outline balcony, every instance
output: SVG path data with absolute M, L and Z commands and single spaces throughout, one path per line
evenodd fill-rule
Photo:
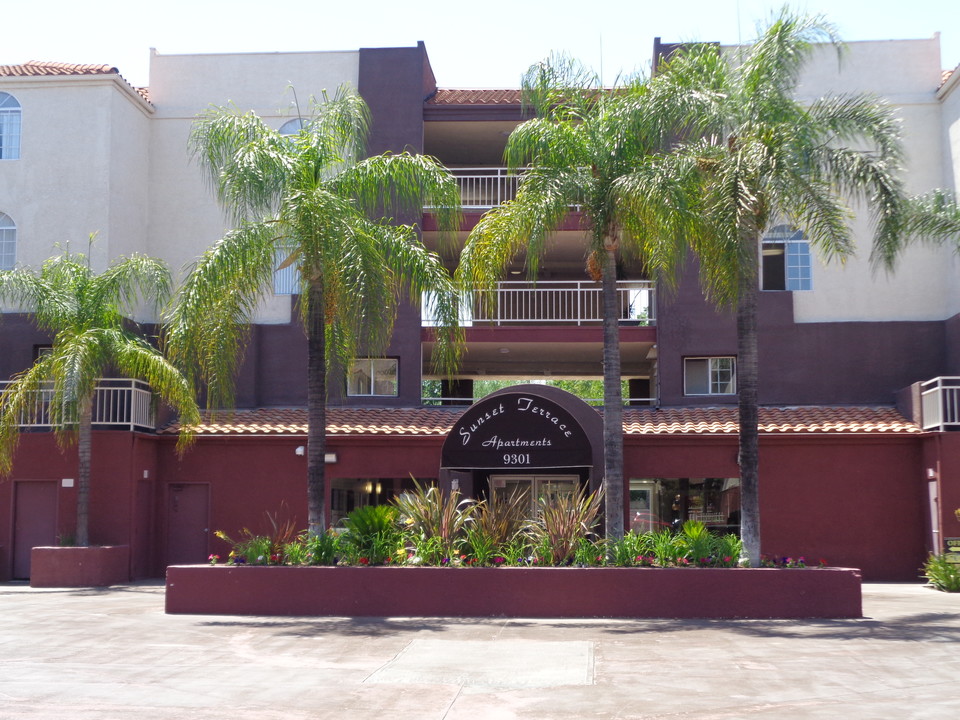
M 93 427 L 98 428 L 124 429 L 131 430 L 155 430 L 155 422 L 152 404 L 152 392 L 149 385 L 141 381 L 122 378 L 103 378 L 98 382 L 95 392 L 93 407 Z M 33 409 L 21 415 L 20 428 L 53 428 L 49 410 L 53 393 L 52 385 L 36 392 Z M 1 381 L 0 392 L 4 391 L 11 381 Z
M 470 167 L 466 168 L 449 168 L 450 173 L 455 177 L 460 189 L 461 203 L 464 210 L 487 210 L 515 197 L 519 180 L 520 174 L 501 167 Z
M 927 430 L 943 431 L 960 428 L 960 377 L 939 377 L 920 384 L 920 390 L 922 417 L 922 429 Z
M 591 281 L 543 281 L 535 283 L 519 281 L 505 281 L 498 284 L 492 295 L 481 291 L 474 292 L 473 297 L 464 301 L 461 311 L 461 323 L 464 327 L 549 324 L 583 326 L 602 324 L 602 298 L 600 285 Z M 656 317 L 654 284 L 650 281 L 618 281 L 617 288 L 620 324 L 627 326 L 654 326 Z M 429 327 L 436 326 L 431 301 L 424 299 L 422 326 Z

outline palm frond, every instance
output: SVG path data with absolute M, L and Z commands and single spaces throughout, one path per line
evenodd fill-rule
M 9 383 L 0 394 L 0 477 L 8 475 L 13 468 L 13 459 L 19 438 L 19 425 L 24 424 L 35 424 L 49 421 L 49 409 L 52 399 L 52 360 L 48 355 L 40 357 L 30 368 L 14 377 L 13 382 Z
M 401 153 L 379 155 L 366 159 L 343 171 L 333 182 L 336 193 L 342 197 L 354 199 L 361 211 L 370 216 L 379 213 L 421 216 L 424 207 L 436 208 L 437 223 L 441 230 L 449 232 L 458 229 L 461 220 L 459 187 L 451 174 L 432 157 Z
M 192 128 L 189 144 L 192 155 L 201 167 L 208 185 L 220 203 L 237 222 L 262 217 L 274 212 L 295 168 L 291 143 L 269 127 L 253 112 L 241 113 L 236 107 L 211 107 L 199 116 Z
M 174 363 L 184 371 L 191 385 L 206 383 L 208 390 L 207 403 L 211 408 L 232 406 L 233 383 L 240 361 L 240 350 L 249 331 L 249 320 L 268 288 L 273 276 L 276 246 L 284 239 L 278 236 L 281 227 L 272 221 L 245 225 L 228 234 L 201 256 L 177 293 L 174 304 L 168 311 L 164 348 Z
M 926 194 L 910 198 L 907 205 L 907 231 L 913 237 L 923 241 L 937 243 L 947 241 L 955 243 L 960 251 L 960 210 L 955 193 L 944 191 L 934 191 Z
M 145 380 L 157 395 L 177 412 L 181 429 L 178 438 L 178 448 L 183 449 L 194 439 L 194 430 L 200 423 L 200 414 L 193 389 L 185 377 L 164 355 L 141 338 L 124 331 L 113 331 L 104 338 L 104 344 L 109 346 L 111 355 L 117 367 L 125 376 Z
M 170 298 L 172 283 L 171 274 L 165 263 L 158 259 L 144 255 L 134 254 L 127 258 L 119 258 L 106 270 L 92 278 L 89 294 L 89 303 L 94 307 L 106 305 L 113 305 L 126 310 L 133 310 L 138 303 L 143 302 L 151 303 L 155 309 Z

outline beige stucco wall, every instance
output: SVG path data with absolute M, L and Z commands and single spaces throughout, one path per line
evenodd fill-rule
M 927 39 L 871 41 L 847 43 L 839 57 L 834 46 L 816 47 L 799 80 L 797 98 L 807 104 L 824 95 L 860 93 L 871 95 L 891 106 L 900 121 L 905 154 L 903 175 L 908 193 L 921 193 L 946 185 L 948 158 L 942 142 L 941 125 L 942 106 L 936 95 L 941 79 L 939 35 Z M 855 213 L 851 223 L 857 252 L 843 263 L 814 260 L 812 292 L 793 292 L 795 317 L 798 322 L 941 320 L 956 313 L 957 268 L 951 251 L 944 247 L 911 246 L 899 259 L 893 274 L 877 268 L 869 262 L 873 233 L 870 214 L 854 204 Z
M 958 66 L 948 80 L 938 92 L 942 112 L 941 129 L 944 176 L 943 187 L 951 189 L 956 193 L 960 188 L 960 66 Z M 949 301 L 952 314 L 960 313 L 960 281 L 956 281 L 952 285 L 949 295 Z M 960 278 L 960 254 L 953 252 L 951 259 L 951 269 L 954 278 Z M 960 247 L 960 237 L 954 247 Z
M 332 94 L 342 84 L 358 85 L 359 52 L 276 53 L 196 55 L 163 55 L 152 51 L 150 74 L 150 97 L 158 109 L 151 125 L 150 147 L 150 218 L 147 244 L 150 254 L 163 258 L 177 271 L 192 261 L 231 227 L 230 221 L 217 206 L 209 189 L 205 185 L 199 167 L 189 158 L 188 143 L 191 127 L 196 116 L 211 105 L 234 105 L 242 111 L 253 110 L 276 129 L 296 115 L 293 87 L 306 114 L 311 96 L 320 96 L 325 89 Z M 262 305 L 256 321 L 267 323 L 288 322 L 291 316 L 290 297 L 268 297 Z
M 38 267 L 49 257 L 57 253 L 57 245 L 87 252 L 89 234 L 98 234 L 89 256 L 95 269 L 103 270 L 112 258 L 143 249 L 146 234 L 147 190 L 146 151 L 151 109 L 119 76 L 73 76 L 3 78 L 0 89 L 16 96 L 23 110 L 20 159 L 0 162 L 0 211 L 6 212 L 17 225 L 17 263 L 22 266 Z

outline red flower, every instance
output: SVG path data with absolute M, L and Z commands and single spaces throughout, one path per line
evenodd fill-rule
M 369 564 L 369 559 L 365 557 L 361 557 L 358 562 L 362 565 L 366 565 Z

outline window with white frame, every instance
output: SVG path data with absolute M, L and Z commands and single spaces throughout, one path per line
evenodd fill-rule
M 0 160 L 15 159 L 20 158 L 21 108 L 19 102 L 12 95 L 0 91 Z
M 351 365 L 348 374 L 347 392 L 348 396 L 388 396 L 395 397 L 398 393 L 398 360 L 394 358 L 357 358 Z
M 693 357 L 684 359 L 684 395 L 731 395 L 736 393 L 736 362 L 734 357 Z
M 812 289 L 811 259 L 810 246 L 802 231 L 794 227 L 784 224 L 775 226 L 764 236 L 762 244 L 762 290 L 778 290 L 801 291 Z
M 275 249 L 275 265 L 273 289 L 275 295 L 291 295 L 300 293 L 300 279 L 299 266 L 296 260 L 294 248 L 287 246 L 280 246 Z
M 0 270 L 9 270 L 13 269 L 16 263 L 16 226 L 10 217 L 0 211 Z

